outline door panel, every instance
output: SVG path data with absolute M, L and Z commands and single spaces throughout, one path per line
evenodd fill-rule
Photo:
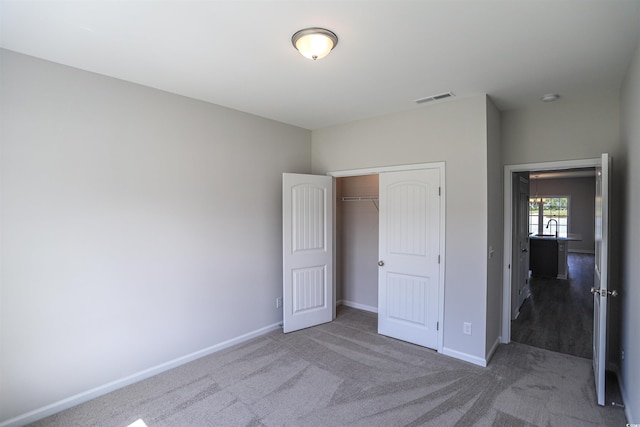
M 513 251 L 514 251 L 512 258 L 513 262 L 512 291 L 512 319 L 516 318 L 522 305 L 530 293 L 528 280 L 529 272 L 529 254 L 530 254 L 528 217 L 529 213 L 529 187 L 528 172 L 513 174 L 515 193 L 514 197 L 517 202 L 514 214 L 514 227 L 516 231 L 514 235 Z
M 285 333 L 331 321 L 333 317 L 333 214 L 332 177 L 322 176 L 295 174 L 283 174 L 283 328 Z
M 439 283 L 440 201 L 439 193 L 440 179 L 440 169 L 419 170 L 385 173 L 380 174 L 379 265 L 379 298 L 378 333 L 431 348 L 437 348 L 438 331 Z
M 292 269 L 292 295 L 291 299 L 293 304 L 292 314 L 296 315 L 302 313 L 308 310 L 322 309 L 326 306 L 325 296 L 326 288 L 326 266 Z
M 427 324 L 428 310 L 426 303 L 429 298 L 427 294 L 430 288 L 428 278 L 404 275 L 390 272 L 387 276 L 387 299 L 388 317 L 397 320 L 422 325 Z
M 596 168 L 595 225 L 595 265 L 593 294 L 594 304 L 593 353 L 593 365 L 598 405 L 605 405 L 605 383 L 607 320 L 608 274 L 609 206 L 610 174 L 610 161 L 608 154 L 604 153 L 601 160 L 601 167 Z

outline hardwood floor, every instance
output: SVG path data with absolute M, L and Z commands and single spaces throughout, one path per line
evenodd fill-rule
M 593 285 L 594 263 L 594 255 L 586 254 L 576 254 L 571 253 L 568 257 L 569 271 L 569 280 L 534 278 L 530 279 L 531 296 L 522 304 L 519 317 L 512 321 L 511 339 L 516 342 L 588 359 L 592 358 L 593 309 L 593 298 L 589 290 Z

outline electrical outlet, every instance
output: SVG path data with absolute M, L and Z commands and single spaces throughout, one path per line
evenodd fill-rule
M 276 300 L 276 308 L 281 308 L 282 306 L 283 301 L 282 297 L 277 297 Z
M 467 322 L 464 322 L 463 325 L 463 333 L 467 335 L 472 335 L 472 324 Z
M 623 349 L 621 352 L 621 360 L 624 360 L 625 358 L 625 353 Z

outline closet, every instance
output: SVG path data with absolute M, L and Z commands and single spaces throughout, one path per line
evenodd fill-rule
M 336 303 L 373 312 L 378 311 L 378 231 L 379 227 L 378 212 L 379 178 L 377 174 L 338 178 L 336 180 Z
M 443 348 L 441 330 L 444 296 L 443 268 L 444 228 L 444 163 L 433 163 L 366 170 L 367 174 L 350 174 L 350 170 L 328 175 L 283 174 L 283 259 L 284 331 L 288 332 L 330 321 L 334 306 L 329 301 L 378 314 L 378 333 L 437 350 Z M 333 197 L 325 203 L 326 195 L 331 193 Z M 327 234 L 325 230 L 335 230 L 335 234 Z

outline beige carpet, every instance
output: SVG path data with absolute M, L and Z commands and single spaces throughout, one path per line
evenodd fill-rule
M 49 417 L 32 425 L 37 426 L 126 426 L 140 418 L 149 426 L 432 426 L 625 426 L 625 416 L 620 408 L 600 407 L 596 404 L 590 360 L 566 355 L 515 343 L 501 346 L 487 368 L 482 368 L 444 356 L 430 350 L 381 336 L 376 333 L 376 314 L 341 307 L 335 322 L 286 335 L 277 331 L 201 359 Z

